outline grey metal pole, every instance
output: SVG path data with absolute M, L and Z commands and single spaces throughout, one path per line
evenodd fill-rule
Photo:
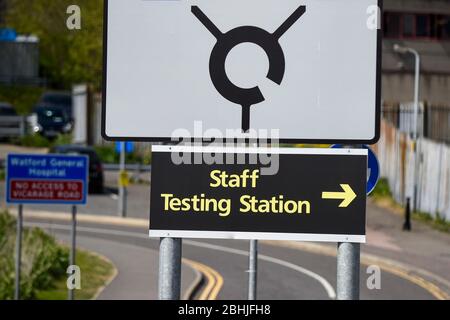
M 119 209 L 118 207 L 119 212 L 119 216 L 124 217 L 126 217 L 126 211 L 127 203 L 126 199 L 127 195 L 126 188 L 124 185 L 120 184 L 119 187 L 119 203 L 118 201 Z M 125 158 L 126 152 L 125 147 L 126 149 L 126 143 L 124 142 L 120 142 L 121 151 L 120 154 L 120 171 L 119 175 L 126 171 L 125 170 Z
M 22 243 L 23 221 L 23 205 L 19 203 L 18 209 L 18 213 L 16 227 L 16 254 L 15 259 L 15 287 L 14 300 L 20 300 L 20 290 L 21 268 L 21 259 Z
M 359 287 L 360 257 L 360 243 L 338 243 L 337 250 L 337 300 L 359 300 Z
M 258 256 L 258 240 L 250 240 L 249 256 L 248 283 L 248 300 L 257 300 L 257 272 L 258 262 L 257 264 Z M 256 148 L 258 146 L 258 142 L 252 143 L 249 141 L 245 143 L 245 147 L 247 148 L 251 146 Z
M 419 169 L 419 156 L 420 156 L 418 140 L 418 118 L 419 110 L 420 78 L 420 56 L 417 50 L 408 47 L 404 47 L 396 44 L 392 47 L 394 51 L 402 54 L 409 53 L 414 55 L 415 59 L 415 69 L 414 92 L 414 103 L 413 126 L 413 130 L 412 130 L 414 145 L 414 166 L 413 189 L 413 211 L 417 211 L 418 207 L 418 197 L 419 189 L 418 191 Z
M 248 293 L 248 300 L 256 300 L 257 298 L 257 268 L 258 246 L 258 241 L 256 240 L 250 240 L 249 263 L 249 268 L 248 273 L 249 271 Z
M 360 281 L 360 243 L 338 243 L 337 246 L 337 293 L 337 300 L 360 300 L 360 295 L 359 289 Z M 352 148 L 363 148 L 363 145 L 356 145 Z
M 76 264 L 76 222 L 77 208 L 76 206 L 72 206 L 72 217 L 71 238 L 71 242 L 70 259 L 69 264 L 72 266 Z M 74 289 L 69 288 L 68 293 L 68 300 L 74 300 Z
M 420 74 L 420 55 L 416 50 L 409 48 L 408 51 L 414 55 L 415 59 L 415 70 L 414 93 L 414 110 L 413 127 L 414 155 L 414 196 L 413 211 L 417 211 L 418 207 L 418 190 L 419 168 L 419 155 L 420 157 L 418 142 L 418 126 L 419 104 L 419 96 Z
M 159 300 L 180 300 L 181 282 L 181 267 L 182 245 L 182 240 L 179 238 L 160 238 L 159 259 L 159 281 L 158 294 Z

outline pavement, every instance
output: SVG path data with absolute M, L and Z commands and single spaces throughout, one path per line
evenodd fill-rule
M 402 231 L 403 217 L 380 207 L 368 200 L 367 211 L 367 243 L 362 246 L 361 288 L 361 299 L 450 299 L 450 257 L 449 253 L 450 235 L 437 231 L 422 223 L 413 221 L 412 232 Z M 106 173 L 108 187 L 106 194 L 90 196 L 88 207 L 79 208 L 78 240 L 80 245 L 108 257 L 116 266 L 119 271 L 118 275 L 100 295 L 99 299 L 120 299 L 124 298 L 151 299 L 156 298 L 157 278 L 157 253 L 159 240 L 148 238 L 148 221 L 150 186 L 146 184 L 132 185 L 129 190 L 129 219 L 117 218 L 117 197 L 113 187 L 117 177 L 117 173 Z M 259 242 L 258 299 L 334 299 L 336 282 L 336 244 L 285 242 L 267 242 Z M 222 240 L 205 240 L 185 239 L 183 243 L 183 257 L 194 263 L 184 265 L 183 290 L 188 290 L 196 278 L 196 273 L 201 272 L 204 281 L 198 297 L 209 287 L 210 293 L 202 296 L 220 299 L 246 299 L 248 276 L 248 241 Z M 34 223 L 49 230 L 62 240 L 67 239 L 69 208 L 62 206 L 26 206 L 25 211 L 26 223 Z M 366 284 L 368 278 L 367 267 L 374 264 L 379 265 L 382 271 L 381 290 L 370 290 Z M 42 216 L 40 218 L 33 216 L 33 212 Z M 4 192 L 0 183 L 0 195 Z
M 6 159 L 8 154 L 12 154 L 15 153 L 19 154 L 26 153 L 30 153 L 43 154 L 47 153 L 48 148 L 42 148 L 24 147 L 15 145 L 5 144 L 0 144 L 0 159 Z
M 439 277 L 441 281 L 450 287 L 450 234 L 435 230 L 430 226 L 422 222 L 412 220 L 412 231 L 402 231 L 404 217 L 393 211 L 380 207 L 369 200 L 367 210 L 367 244 L 363 245 L 363 252 L 379 255 L 405 263 L 427 271 Z

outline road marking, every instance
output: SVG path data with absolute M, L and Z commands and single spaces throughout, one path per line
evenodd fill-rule
M 334 289 L 326 279 L 314 272 L 289 262 L 276 258 L 265 255 L 259 254 L 257 258 L 262 260 L 283 266 L 304 274 L 318 281 L 322 285 L 330 299 L 336 299 L 336 294 Z M 91 233 L 121 236 L 126 236 L 130 237 L 148 239 L 148 235 L 144 234 L 126 231 L 116 230 L 110 230 L 98 228 L 77 226 L 77 230 Z M 183 243 L 188 245 L 220 251 L 234 254 L 242 256 L 249 256 L 247 251 L 211 244 L 188 240 L 183 240 Z M 48 229 L 70 230 L 70 226 L 59 225 L 46 223 L 26 223 L 27 225 L 31 225 Z M 216 294 L 217 297 L 218 290 Z
M 335 291 L 333 287 L 325 278 L 316 273 L 312 271 L 297 265 L 284 260 L 261 254 L 258 254 L 258 259 L 280 265 L 293 270 L 301 273 L 318 281 L 322 286 L 325 290 L 327 294 L 330 299 L 335 299 L 336 295 Z M 230 253 L 243 256 L 248 256 L 248 251 L 221 246 L 212 244 L 189 240 L 184 240 L 183 243 L 194 246 L 209 249 Z
M 194 280 L 189 287 L 185 292 L 183 297 L 182 300 L 192 300 L 195 295 L 197 291 L 201 287 L 203 278 L 203 274 L 192 265 L 191 260 L 184 258 L 182 258 L 182 263 L 186 264 L 187 265 L 193 270 L 195 274 L 195 278 Z
M 201 263 L 186 259 L 183 259 L 184 262 L 194 268 L 200 271 L 207 279 L 207 284 L 205 288 L 199 296 L 198 300 L 216 300 L 217 297 L 223 285 L 223 277 L 215 270 L 208 266 Z
M 365 254 L 361 254 L 361 262 L 366 265 L 377 264 L 383 269 L 390 273 L 397 275 L 421 287 L 438 299 L 443 300 L 450 300 L 450 295 L 438 286 L 431 282 L 421 277 L 410 274 L 414 272 L 433 279 L 437 282 L 443 284 L 450 289 L 448 281 L 437 275 L 426 270 L 392 260 L 373 255 Z M 274 246 L 280 246 L 330 256 L 336 256 L 336 250 L 328 246 L 311 243 L 303 243 L 290 241 L 286 242 L 276 241 L 262 241 L 260 242 Z M 148 239 L 148 235 L 117 230 L 112 234 L 118 235 L 143 238 Z M 141 226 L 145 224 L 148 228 L 148 221 L 141 219 L 131 219 L 136 221 L 136 223 L 125 223 L 124 226 Z M 107 221 L 94 221 L 95 217 L 102 219 L 107 217 L 101 217 L 90 215 L 90 222 L 108 225 Z M 82 227 L 78 228 L 91 229 L 90 232 L 94 232 L 108 234 L 112 233 L 103 231 L 106 229 Z M 42 224 L 51 228 L 55 225 L 53 224 Z M 241 256 L 243 251 L 247 257 L 248 252 L 241 250 L 240 254 Z M 59 216 L 65 216 L 69 217 L 71 215 L 65 214 L 59 214 Z M 61 224 L 62 230 L 69 230 L 69 227 L 65 228 Z M 47 214 L 48 218 L 54 217 L 53 214 Z M 114 221 L 113 225 L 119 225 L 118 221 Z M 224 248 L 233 251 L 238 249 Z M 33 216 L 36 218 L 44 218 L 37 216 Z M 70 220 L 65 218 L 60 220 Z M 130 220 L 130 218 L 120 220 Z M 36 226 L 41 223 L 35 223 Z M 190 240 L 184 240 L 185 243 Z M 84 215 L 80 215 L 82 218 Z
M 428 271 L 385 258 L 363 253 L 361 256 L 361 263 L 365 265 L 377 265 L 382 269 L 417 285 L 427 291 L 437 299 L 442 300 L 450 300 L 450 295 L 433 283 L 417 275 L 412 274 L 413 272 L 419 274 L 432 278 L 450 288 L 450 284 L 444 279 Z M 289 248 L 332 257 L 336 257 L 336 249 L 324 245 L 309 243 L 303 243 L 288 241 L 263 241 L 263 243 L 274 246 Z

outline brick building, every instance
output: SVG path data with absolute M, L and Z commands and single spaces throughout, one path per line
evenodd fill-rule
M 430 105 L 450 107 L 450 0 L 384 0 L 383 34 L 382 79 L 382 90 L 383 100 L 387 103 L 409 102 L 413 101 L 414 65 L 414 57 L 409 54 L 398 54 L 393 51 L 393 45 L 398 44 L 416 49 L 421 57 L 421 85 L 420 96 L 422 101 L 426 102 Z

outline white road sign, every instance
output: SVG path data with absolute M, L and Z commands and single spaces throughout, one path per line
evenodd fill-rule
M 105 0 L 103 135 L 106 139 L 163 140 L 176 136 L 203 138 L 228 134 L 226 129 L 254 130 L 258 131 L 277 129 L 283 141 L 361 143 L 373 143 L 378 139 L 379 127 L 380 81 L 380 33 L 377 28 L 378 14 L 377 0 L 123 0 Z M 200 122 L 203 130 L 197 130 Z

